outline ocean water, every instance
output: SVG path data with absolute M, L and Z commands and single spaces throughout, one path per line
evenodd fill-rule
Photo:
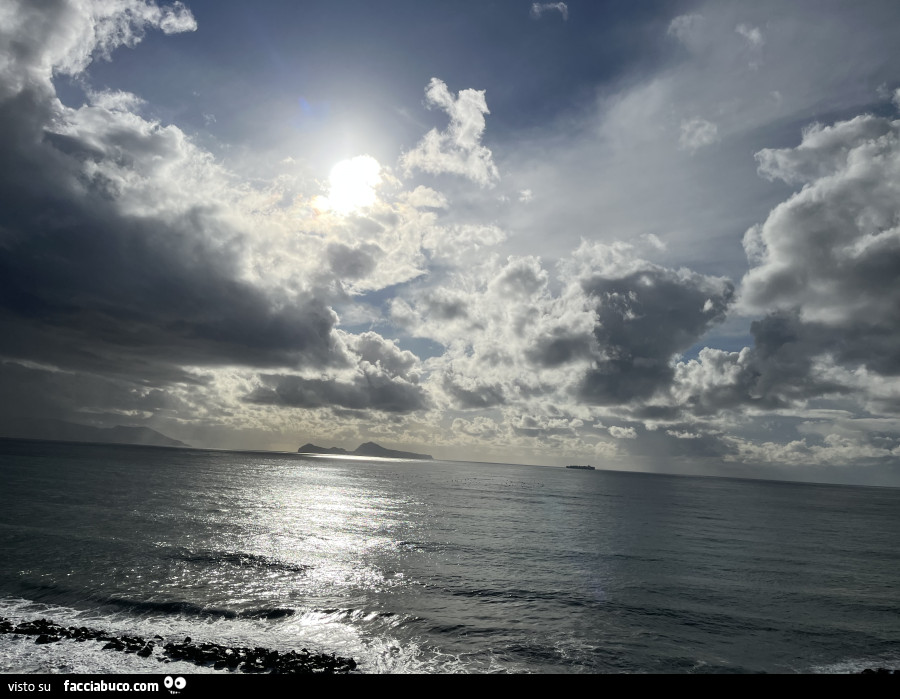
M 16 620 L 44 618 L 122 633 L 285 649 L 307 649 L 354 657 L 363 672 L 754 673 L 854 672 L 866 667 L 900 665 L 900 490 L 560 469 L 532 466 L 369 459 L 0 440 L 0 615 Z M 157 660 L 101 650 L 99 642 L 42 644 L 0 635 L 0 672 L 161 672 Z M 166 672 L 215 672 L 210 668 L 172 663 Z

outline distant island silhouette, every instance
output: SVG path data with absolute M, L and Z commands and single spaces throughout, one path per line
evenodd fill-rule
M 373 442 L 362 443 L 357 449 L 351 451 L 338 447 L 320 447 L 311 443 L 305 444 L 298 449 L 298 453 L 305 454 L 342 455 L 405 459 L 428 460 L 433 460 L 433 456 L 426 454 L 421 454 L 388 449 Z

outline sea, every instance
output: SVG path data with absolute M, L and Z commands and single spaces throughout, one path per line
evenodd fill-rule
M 568 469 L 523 465 L 337 457 L 131 446 L 0 440 L 0 615 L 15 622 L 40 618 L 117 633 L 286 650 L 301 648 L 355 658 L 362 673 L 852 673 L 867 668 L 900 666 L 900 489 Z M 160 673 L 159 659 L 106 651 L 96 641 L 35 644 L 32 638 L 0 634 L 0 671 L 8 673 Z M 174 661 L 165 672 L 228 672 Z

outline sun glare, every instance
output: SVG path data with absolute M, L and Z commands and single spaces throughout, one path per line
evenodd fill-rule
M 329 174 L 329 196 L 317 198 L 317 207 L 344 215 L 372 205 L 376 202 L 375 188 L 381 181 L 381 167 L 375 159 L 367 155 L 362 155 L 336 163 Z

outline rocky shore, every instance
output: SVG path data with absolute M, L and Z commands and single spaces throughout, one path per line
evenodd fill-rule
M 195 643 L 189 636 L 180 642 L 167 642 L 159 635 L 149 640 L 138 636 L 117 636 L 94 629 L 73 626 L 65 627 L 45 619 L 17 623 L 0 616 L 0 633 L 34 637 L 36 644 L 55 643 L 67 638 L 79 642 L 89 642 L 105 643 L 101 649 L 132 654 L 142 657 L 156 657 L 159 662 L 185 661 L 222 670 L 250 673 L 294 674 L 346 674 L 356 670 L 358 664 L 351 658 L 337 657 L 333 654 L 312 653 L 307 650 L 282 652 L 263 648 L 250 648 L 207 643 Z
M 870 675 L 868 674 L 891 675 L 900 675 L 900 670 L 896 669 L 892 669 L 881 667 L 876 668 L 867 668 L 861 671 L 859 674 L 863 674 Z

